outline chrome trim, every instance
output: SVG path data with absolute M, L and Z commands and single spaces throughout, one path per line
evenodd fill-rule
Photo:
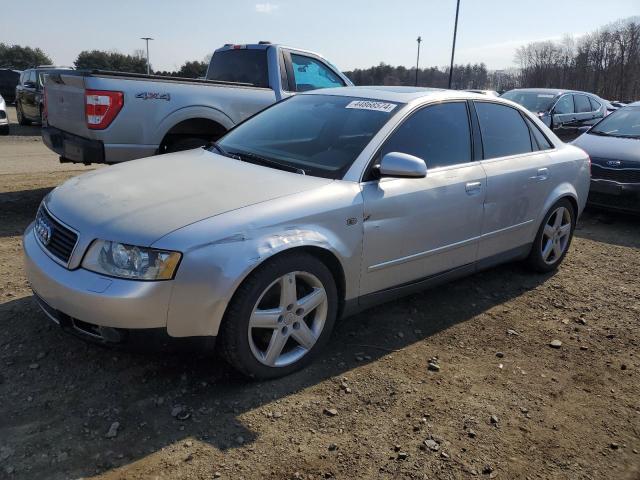
M 591 177 L 591 182 L 602 182 L 611 183 L 623 186 L 636 186 L 640 185 L 640 182 L 630 183 L 626 183 L 620 182 L 613 180 L 596 178 Z
M 457 248 L 468 245 L 468 244 L 512 230 L 518 229 L 530 224 L 535 220 L 531 219 L 524 222 L 487 233 L 458 242 L 433 249 L 392 260 L 373 265 L 368 267 L 368 271 L 374 271 L 386 268 L 392 266 L 416 260 Z

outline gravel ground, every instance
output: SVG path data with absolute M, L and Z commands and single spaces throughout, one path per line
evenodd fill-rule
M 79 172 L 77 167 L 59 164 L 35 137 L 0 137 L 0 461 L 0 478 L 47 479 L 90 477 L 109 479 L 321 479 L 412 479 L 602 479 L 633 480 L 640 479 L 640 221 L 636 218 L 589 211 L 581 218 L 571 250 L 560 270 L 554 275 L 532 275 L 517 264 L 508 265 L 362 313 L 337 325 L 330 348 L 309 369 L 278 381 L 247 383 L 214 356 L 186 351 L 157 352 L 112 350 L 89 344 L 61 332 L 38 310 L 27 284 L 22 265 L 20 236 L 47 190 Z

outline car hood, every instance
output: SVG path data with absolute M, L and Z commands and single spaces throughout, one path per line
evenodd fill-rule
M 203 219 L 259 203 L 323 186 L 333 180 L 302 175 L 238 161 L 201 149 L 146 158 L 100 169 L 71 179 L 52 191 L 44 200 L 50 213 L 77 231 L 84 240 L 99 238 L 146 246 L 170 232 Z
M 584 150 L 593 158 L 597 158 L 612 159 L 626 161 L 636 161 L 640 162 L 640 139 L 622 138 L 609 137 L 585 133 L 572 142 L 572 144 Z

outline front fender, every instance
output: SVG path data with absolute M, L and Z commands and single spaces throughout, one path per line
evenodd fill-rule
M 175 337 L 192 336 L 216 336 L 228 304 L 238 287 L 256 268 L 275 255 L 298 248 L 307 247 L 321 248 L 335 256 L 342 266 L 343 270 L 348 270 L 348 259 L 354 256 L 353 247 L 346 244 L 331 232 L 316 226 L 312 229 L 306 226 L 291 226 L 284 229 L 270 228 L 258 231 L 249 231 L 240 233 L 197 247 L 185 252 L 176 278 L 168 315 L 167 330 L 170 335 Z

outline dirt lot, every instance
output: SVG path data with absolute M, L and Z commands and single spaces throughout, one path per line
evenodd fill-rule
M 47 190 L 79 172 L 76 167 L 60 166 L 37 138 L 37 128 L 21 129 L 21 136 L 0 139 L 0 478 L 209 479 L 376 478 L 447 479 L 467 478 L 540 479 L 640 479 L 640 219 L 589 212 L 582 217 L 567 261 L 555 275 L 531 275 L 518 265 L 508 265 L 361 314 L 338 325 L 330 348 L 313 367 L 282 380 L 247 384 L 214 357 L 191 353 L 122 352 L 87 344 L 56 329 L 38 309 L 27 284 L 22 265 L 20 236 Z M 426 369 L 431 357 L 438 357 L 439 372 Z M 550 348 L 551 340 L 561 340 L 561 348 Z

